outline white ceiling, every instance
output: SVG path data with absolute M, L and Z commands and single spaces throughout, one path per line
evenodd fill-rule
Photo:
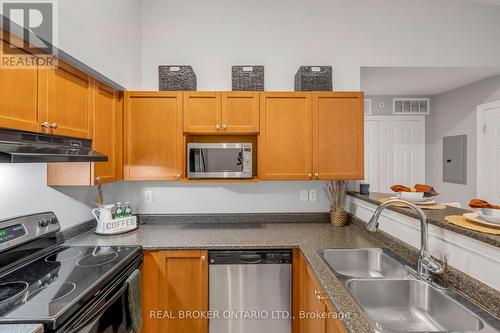
M 448 91 L 500 74 L 500 67 L 361 67 L 361 87 L 366 95 L 401 95 L 430 96 L 442 93 Z

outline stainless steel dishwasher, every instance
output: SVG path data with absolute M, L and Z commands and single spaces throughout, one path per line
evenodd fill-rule
M 291 333 L 291 272 L 292 254 L 290 250 L 249 250 L 247 251 L 209 251 L 209 309 L 210 313 L 209 326 L 209 333 L 261 333 L 265 332 L 282 333 Z

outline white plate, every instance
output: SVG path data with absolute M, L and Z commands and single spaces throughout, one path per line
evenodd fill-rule
M 424 199 L 424 193 L 422 192 L 397 192 L 397 194 L 395 194 L 401 198 L 401 199 L 415 201 L 419 201 Z
M 463 217 L 470 221 L 481 224 L 497 227 L 500 227 L 500 225 L 499 223 L 495 223 L 489 222 L 481 218 L 478 214 L 474 213 L 467 213 L 463 214 Z
M 476 211 L 480 218 L 489 222 L 499 224 L 500 226 L 500 210 L 495 210 L 488 208 L 484 208 Z
M 421 198 L 417 200 L 413 200 L 408 198 L 402 198 L 399 196 L 395 196 L 390 198 L 391 199 L 400 199 L 405 200 L 410 202 L 415 203 L 419 205 L 431 205 L 436 204 L 436 201 L 430 198 Z

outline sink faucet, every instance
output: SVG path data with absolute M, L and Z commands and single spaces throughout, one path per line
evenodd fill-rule
M 418 261 L 417 270 L 418 276 L 427 281 L 432 281 L 432 277 L 431 273 L 440 274 L 444 272 L 445 266 L 432 258 L 428 249 L 428 228 L 427 217 L 421 208 L 410 202 L 399 199 L 392 199 L 384 202 L 378 207 L 367 225 L 367 229 L 372 232 L 375 232 L 378 228 L 379 223 L 378 222 L 380 215 L 384 209 L 392 205 L 403 205 L 415 211 L 419 215 L 421 230 L 421 247 Z

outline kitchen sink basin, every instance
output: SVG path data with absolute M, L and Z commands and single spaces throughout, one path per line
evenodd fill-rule
M 423 281 L 411 279 L 374 279 L 370 280 L 354 279 L 347 282 L 347 287 L 379 329 L 383 332 L 451 332 L 478 331 L 484 327 L 482 320 L 449 296 L 442 290 L 438 289 Z
M 330 249 L 321 251 L 320 254 L 335 273 L 351 278 L 399 278 L 407 276 L 408 272 L 403 265 L 385 253 L 381 249 L 375 248 L 368 248 L 366 249 Z

